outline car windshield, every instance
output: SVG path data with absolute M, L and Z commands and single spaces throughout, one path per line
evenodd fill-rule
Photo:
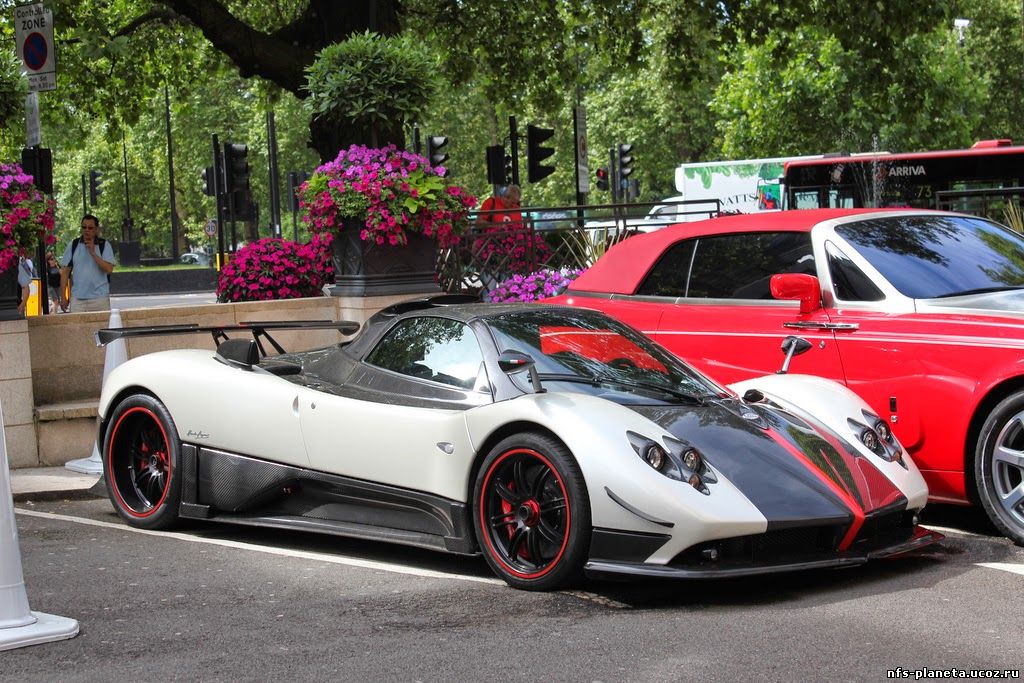
M 582 309 L 561 308 L 557 310 L 518 311 L 490 316 L 485 320 L 500 351 L 513 350 L 527 353 L 534 359 L 537 372 L 544 387 L 603 395 L 624 402 L 647 402 L 653 400 L 669 402 L 701 402 L 705 397 L 725 395 L 725 390 L 683 363 L 646 337 L 599 313 Z
M 900 293 L 912 298 L 935 298 L 1024 287 L 1024 237 L 995 223 L 978 218 L 935 215 L 915 215 L 870 219 L 838 226 L 835 231 L 854 246 Z

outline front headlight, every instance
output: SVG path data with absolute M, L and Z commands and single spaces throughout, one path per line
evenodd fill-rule
M 660 473 L 671 479 L 687 483 L 697 490 L 706 495 L 710 494 L 707 484 L 717 483 L 717 478 L 697 449 L 669 437 L 664 437 L 664 447 L 653 439 L 631 431 L 626 431 L 627 438 L 634 450 L 644 462 Z
M 883 459 L 890 462 L 897 462 L 906 468 L 903 458 L 903 448 L 891 431 L 888 425 L 878 416 L 866 410 L 861 410 L 864 422 L 849 418 L 848 424 L 855 436 L 864 446 Z
M 663 448 L 651 441 L 643 450 L 641 454 L 644 460 L 655 470 L 662 471 L 668 462 L 669 457 Z

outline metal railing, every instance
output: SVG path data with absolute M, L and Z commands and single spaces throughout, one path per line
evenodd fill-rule
M 611 246 L 635 234 L 656 230 L 669 225 L 721 215 L 720 202 L 716 200 L 685 201 L 577 206 L 531 207 L 473 212 L 470 217 L 474 227 L 462 236 L 457 246 L 440 251 L 437 270 L 441 287 L 447 292 L 475 292 L 485 291 L 516 274 L 525 274 L 544 268 L 562 268 L 581 269 L 589 267 Z M 496 215 L 506 219 L 498 223 L 492 220 Z
M 1012 187 L 1008 188 L 984 188 L 978 189 L 938 191 L 935 197 L 935 209 L 966 213 L 996 220 L 1000 222 L 1007 222 L 1006 215 L 1012 204 L 1019 211 L 1024 199 L 1024 187 Z

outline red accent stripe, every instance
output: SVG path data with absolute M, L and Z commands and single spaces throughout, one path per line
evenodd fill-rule
M 864 522 L 865 517 L 864 510 L 848 492 L 823 472 L 804 454 L 774 429 L 769 428 L 767 431 L 774 440 L 781 445 L 798 460 L 813 474 L 829 488 L 848 508 L 853 515 L 854 519 L 839 546 L 839 550 L 845 551 L 849 548 Z
M 864 457 L 855 456 L 849 453 L 837 437 L 827 428 L 822 425 L 816 425 L 819 435 L 823 438 L 836 450 L 847 465 L 856 486 L 865 510 L 874 510 L 885 507 L 897 501 L 903 494 L 901 490 L 886 477 Z

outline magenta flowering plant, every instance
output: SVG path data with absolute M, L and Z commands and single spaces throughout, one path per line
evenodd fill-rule
M 472 243 L 472 252 L 478 260 L 485 262 L 494 270 L 505 273 L 527 270 L 547 260 L 551 254 L 551 249 L 541 234 L 525 228 L 521 222 L 501 222 L 487 225 L 483 230 L 474 232 L 477 236 Z
M 55 243 L 54 226 L 55 203 L 34 186 L 32 176 L 25 173 L 18 164 L 0 164 L 0 273 L 18 264 L 19 257 L 29 256 L 39 243 L 49 246 Z
M 264 238 L 239 249 L 219 273 L 217 287 L 218 302 L 272 300 L 319 296 L 323 285 L 333 280 L 329 254 L 323 242 L 315 239 L 308 244 L 302 244 L 278 238 Z
M 346 219 L 358 219 L 360 228 L 360 239 L 382 245 L 403 245 L 407 243 L 407 232 L 414 232 L 435 238 L 442 247 L 453 245 L 468 226 L 468 211 L 476 206 L 476 197 L 460 187 L 450 183 L 443 167 L 433 168 L 425 157 L 390 145 L 381 149 L 354 145 L 339 153 L 336 159 L 319 167 L 308 181 L 299 188 L 300 205 L 304 221 L 329 243 L 333 234 L 343 229 Z
M 565 268 L 558 270 L 545 268 L 526 275 L 515 275 L 499 284 L 484 296 L 485 301 L 496 303 L 525 302 L 532 302 L 559 295 L 584 271 L 580 269 L 569 269 Z

